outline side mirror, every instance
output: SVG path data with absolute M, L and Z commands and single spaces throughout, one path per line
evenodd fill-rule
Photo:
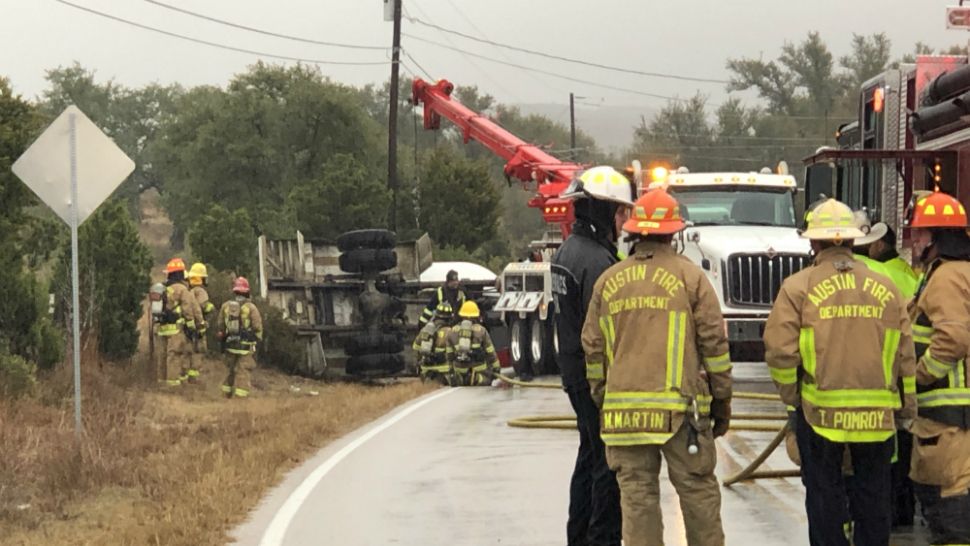
M 819 199 L 822 194 L 831 196 L 835 194 L 834 190 L 835 176 L 835 168 L 828 164 L 821 164 L 810 165 L 806 170 L 805 197 L 806 204 L 811 203 Z

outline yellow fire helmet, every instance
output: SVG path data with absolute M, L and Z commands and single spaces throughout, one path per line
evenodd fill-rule
M 846 240 L 851 240 L 863 237 L 865 233 L 859 228 L 859 222 L 850 207 L 834 199 L 830 198 L 807 213 L 807 228 L 800 234 L 804 238 L 815 240 L 830 240 L 837 243 Z
M 187 275 L 188 278 L 208 278 L 206 266 L 202 263 L 197 262 L 192 265 Z
M 463 318 L 480 318 L 480 311 L 478 305 L 473 301 L 468 300 L 464 302 L 459 311 L 459 316 Z

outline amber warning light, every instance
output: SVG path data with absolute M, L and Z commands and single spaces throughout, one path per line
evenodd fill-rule
M 885 93 L 885 87 L 877 87 L 873 93 L 873 108 L 874 112 L 878 113 L 882 112 L 884 107 Z

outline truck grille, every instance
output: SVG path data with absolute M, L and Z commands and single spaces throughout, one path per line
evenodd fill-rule
M 780 288 L 782 281 L 788 276 L 799 271 L 813 262 L 809 255 L 789 254 L 781 254 L 770 257 L 760 254 L 735 254 L 728 257 L 726 270 L 725 285 L 728 302 L 735 305 L 767 307 L 771 306 Z

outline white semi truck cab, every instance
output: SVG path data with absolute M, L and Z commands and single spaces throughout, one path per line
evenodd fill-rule
M 664 185 L 680 204 L 682 214 L 689 226 L 675 241 L 679 251 L 701 267 L 714 288 L 720 302 L 731 346 L 732 360 L 761 360 L 763 356 L 763 336 L 765 323 L 783 279 L 811 264 L 810 243 L 798 235 L 794 198 L 797 188 L 795 178 L 786 174 L 748 173 L 689 173 L 682 170 L 667 174 L 665 179 L 654 181 L 650 186 Z

